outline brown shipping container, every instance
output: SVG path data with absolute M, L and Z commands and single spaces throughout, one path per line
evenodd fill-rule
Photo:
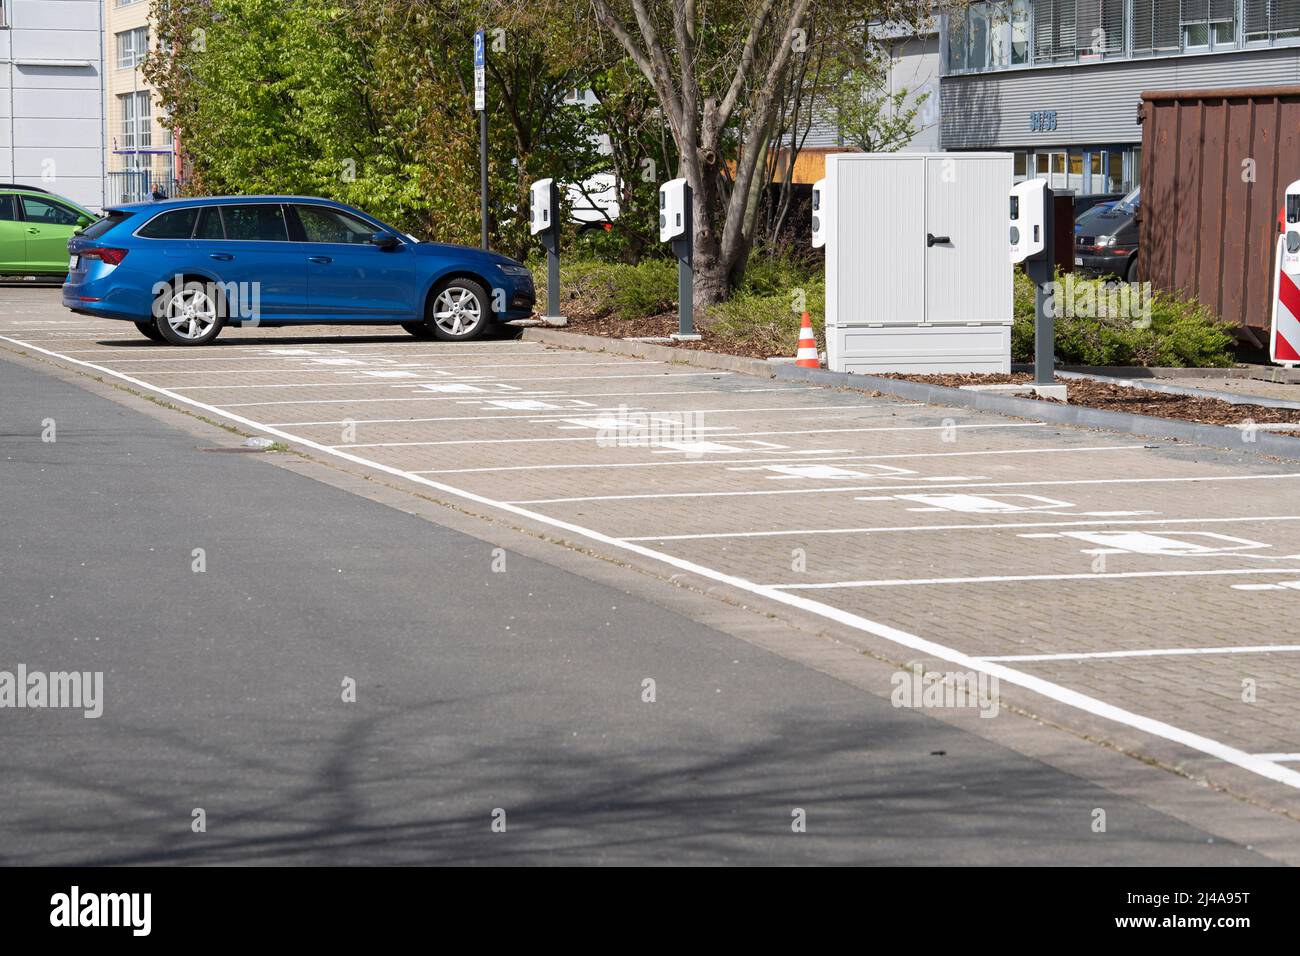
M 1278 232 L 1277 219 L 1286 185 L 1300 178 L 1300 86 L 1148 92 L 1142 95 L 1142 150 L 1139 273 L 1158 289 L 1190 293 L 1225 319 L 1239 325 L 1242 339 L 1258 346 L 1266 346 L 1271 313 L 1273 259 Z

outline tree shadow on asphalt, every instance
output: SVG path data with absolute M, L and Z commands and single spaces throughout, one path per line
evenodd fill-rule
M 929 720 L 891 721 L 886 740 L 863 714 L 848 722 L 819 715 L 783 715 L 748 745 L 695 730 L 691 739 L 652 736 L 624 740 L 583 724 L 580 731 L 498 725 L 470 734 L 456 717 L 457 733 L 417 739 L 412 726 L 437 725 L 439 711 L 456 703 L 441 701 L 365 719 L 349 718 L 333 735 L 327 754 L 290 767 L 250 741 L 232 749 L 171 732 L 171 760 L 149 767 L 106 752 L 78 769 L 43 767 L 35 752 L 7 769 L 3 862 L 8 865 L 450 864 L 673 863 L 1009 864 L 1250 863 L 1261 859 L 1223 841 L 1207 846 L 1206 834 L 1055 770 Z M 323 727 L 304 721 L 278 730 L 302 745 L 275 741 L 275 752 L 319 753 Z M 189 832 L 191 807 L 207 809 L 207 833 Z M 1091 832 L 1092 810 L 1107 809 L 1108 833 Z M 14 817 L 15 798 L 54 792 L 59 800 L 28 799 L 23 814 Z M 796 807 L 806 812 L 807 832 L 791 830 Z M 492 832 L 493 811 L 505 810 L 506 832 Z

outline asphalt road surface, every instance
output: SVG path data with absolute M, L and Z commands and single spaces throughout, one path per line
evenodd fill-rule
M 212 451 L 187 428 L 104 396 L 36 363 L 0 351 L 0 670 L 104 672 L 103 715 L 91 720 L 74 710 L 0 709 L 0 864 L 254 863 L 345 864 L 529 863 L 1249 864 L 1271 862 L 1259 853 L 917 709 L 903 707 L 673 611 L 630 569 L 627 588 L 607 585 L 275 465 L 275 452 Z

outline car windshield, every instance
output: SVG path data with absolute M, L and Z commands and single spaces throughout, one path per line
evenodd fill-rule
M 1140 188 L 1136 188 L 1116 204 L 1113 211 L 1123 214 L 1132 214 L 1139 208 L 1140 200 Z

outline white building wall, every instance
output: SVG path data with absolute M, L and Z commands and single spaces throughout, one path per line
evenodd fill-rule
M 0 180 L 40 186 L 95 210 L 101 208 L 104 200 L 104 151 L 102 5 L 94 0 L 4 0 L 6 28 L 0 30 Z

